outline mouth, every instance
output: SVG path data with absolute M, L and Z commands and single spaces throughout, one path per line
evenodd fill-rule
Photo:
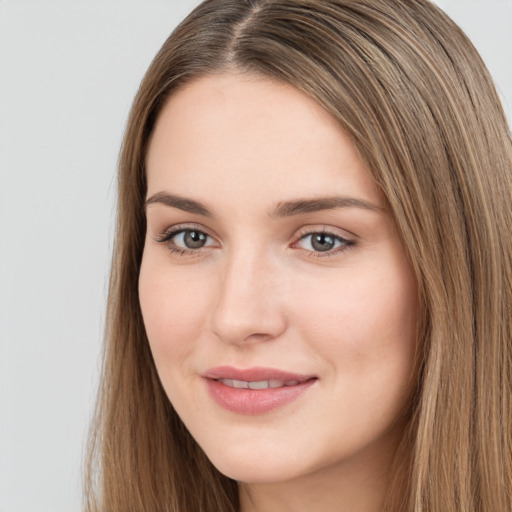
M 239 369 L 225 366 L 211 369 L 202 376 L 206 382 L 209 393 L 215 402 L 223 408 L 238 414 L 253 415 L 266 413 L 283 406 L 297 399 L 319 379 L 313 375 L 297 374 L 275 369 L 258 367 L 247 369 Z
M 272 388 L 273 389 L 279 388 L 287 386 L 293 386 L 298 385 L 300 381 L 296 380 L 292 380 L 284 381 L 271 379 L 271 380 L 252 381 L 248 381 L 223 378 L 225 379 L 215 379 L 219 382 L 227 386 L 238 389 L 250 389 L 255 390 Z

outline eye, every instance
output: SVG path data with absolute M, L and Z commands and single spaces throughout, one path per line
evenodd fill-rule
M 157 238 L 157 242 L 165 244 L 171 252 L 176 252 L 182 254 L 198 252 L 203 248 L 211 246 L 215 243 L 212 237 L 199 229 L 189 228 L 177 228 L 163 234 Z
M 172 238 L 175 245 L 182 248 L 191 249 L 199 249 L 203 247 L 207 244 L 209 237 L 203 232 L 195 230 L 183 230 L 183 231 L 176 233 Z
M 296 243 L 296 246 L 302 249 L 315 253 L 320 256 L 322 252 L 326 256 L 335 254 L 346 249 L 354 244 L 354 242 L 332 233 L 321 231 L 323 232 L 314 232 L 303 235 Z

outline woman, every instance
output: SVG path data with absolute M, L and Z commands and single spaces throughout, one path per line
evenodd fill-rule
M 120 161 L 118 226 L 111 282 L 104 369 L 89 461 L 88 510 L 251 511 L 509 511 L 512 506 L 511 370 L 512 238 L 512 152 L 508 128 L 489 74 L 468 39 L 440 10 L 425 0 L 206 0 L 175 30 L 157 55 L 141 85 L 129 119 Z

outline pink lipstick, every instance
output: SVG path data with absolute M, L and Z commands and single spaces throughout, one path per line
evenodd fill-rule
M 297 398 L 304 392 L 317 380 L 316 376 L 291 373 L 276 369 L 259 367 L 242 369 L 226 366 L 211 368 L 203 376 L 206 382 L 210 394 L 218 405 L 232 412 L 249 415 L 263 414 L 289 403 Z

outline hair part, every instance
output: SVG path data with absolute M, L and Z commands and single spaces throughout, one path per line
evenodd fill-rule
M 420 381 L 412 401 L 409 429 L 397 454 L 397 475 L 407 474 L 390 493 L 386 510 L 425 512 L 441 510 L 509 512 L 512 508 L 512 348 L 512 154 L 510 134 L 496 91 L 484 64 L 466 36 L 443 12 L 426 0 L 206 0 L 183 21 L 160 49 L 142 82 L 129 117 L 119 163 L 117 224 L 109 294 L 104 362 L 95 420 L 91 432 L 86 491 L 88 512 L 128 510 L 196 512 L 210 510 L 235 512 L 239 510 L 237 484 L 216 470 L 182 424 L 160 384 L 147 341 L 138 300 L 138 278 L 145 236 L 144 204 L 146 192 L 145 158 L 153 127 L 165 101 L 178 88 L 198 77 L 217 72 L 255 73 L 293 85 L 322 105 L 339 123 L 351 139 L 387 200 L 417 277 L 421 318 L 418 326 Z

